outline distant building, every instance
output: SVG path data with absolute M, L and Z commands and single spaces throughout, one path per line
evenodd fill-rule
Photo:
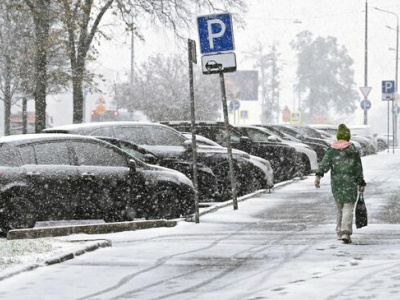
M 11 135 L 22 134 L 23 132 L 23 124 L 22 111 L 20 111 L 16 113 L 12 113 L 10 117 L 10 133 Z M 27 112 L 27 133 L 35 133 L 35 112 Z M 47 128 L 52 127 L 53 120 L 54 119 L 47 114 L 46 115 L 46 126 Z

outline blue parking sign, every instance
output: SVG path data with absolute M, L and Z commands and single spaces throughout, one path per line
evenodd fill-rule
M 234 51 L 234 45 L 232 23 L 232 19 L 229 13 L 224 14 L 218 14 L 203 16 L 197 18 L 198 28 L 200 44 L 200 50 L 202 54 L 229 51 Z
M 387 94 L 394 94 L 395 92 L 395 81 L 382 81 L 382 93 Z

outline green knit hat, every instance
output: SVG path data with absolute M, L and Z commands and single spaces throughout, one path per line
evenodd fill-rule
M 336 136 L 337 138 L 337 140 L 344 140 L 349 141 L 351 137 L 350 129 L 344 124 L 340 124 L 338 127 Z

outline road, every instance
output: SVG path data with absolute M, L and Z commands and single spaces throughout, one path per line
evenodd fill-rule
M 111 239 L 114 246 L 80 256 L 70 261 L 24 273 L 0 282 L 0 299 L 141 299 L 178 299 L 183 300 L 202 299 L 233 299 L 237 300 L 290 299 L 400 299 L 400 197 L 398 192 L 400 188 L 400 154 L 383 152 L 376 155 L 364 157 L 363 161 L 367 185 L 365 197 L 369 214 L 369 226 L 362 229 L 354 229 L 353 244 L 346 245 L 336 239 L 335 228 L 335 207 L 330 193 L 329 176 L 324 177 L 318 190 L 313 187 L 313 177 L 288 185 L 269 194 L 262 194 L 240 203 L 238 211 L 228 207 L 201 217 L 200 223 L 180 222 L 175 228 L 161 228 L 89 237 Z

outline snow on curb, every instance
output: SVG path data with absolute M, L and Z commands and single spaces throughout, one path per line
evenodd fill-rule
M 30 238 L 29 239 L 48 237 L 65 236 L 73 234 L 83 233 L 90 234 L 102 234 L 119 232 L 124 231 L 128 231 L 158 227 L 171 227 L 176 226 L 176 221 L 166 220 L 163 219 L 159 220 L 134 221 L 124 222 L 120 222 L 100 224 L 86 225 L 59 226 L 55 227 L 47 227 L 35 228 L 12 230 L 8 232 L 7 239 L 9 240 Z
M 215 212 L 221 208 L 222 208 L 233 205 L 233 201 L 232 199 L 230 200 L 213 205 L 207 208 L 203 209 L 199 212 L 199 216 L 201 216 L 210 213 Z M 241 202 L 258 195 L 264 193 L 268 191 L 270 194 L 270 190 L 266 189 L 262 189 L 249 194 L 247 194 L 237 199 L 238 202 Z M 307 176 L 303 176 L 302 178 L 285 181 L 275 184 L 273 189 L 271 190 L 278 189 L 279 189 L 292 183 L 301 180 L 307 179 Z M 190 222 L 194 222 L 195 220 L 195 215 L 192 215 L 183 220 Z
M 35 269 L 39 267 L 51 265 L 69 260 L 88 252 L 96 250 L 100 248 L 111 247 L 112 245 L 111 240 L 97 240 L 88 242 L 85 246 L 81 247 L 75 247 L 68 251 L 64 253 L 56 255 L 47 259 L 44 259 L 42 262 L 36 263 L 25 264 L 13 267 L 0 271 L 0 281 L 21 273 L 26 271 L 30 271 Z M 75 241 L 70 241 L 67 243 L 72 243 Z M 77 242 L 83 242 L 81 240 Z

